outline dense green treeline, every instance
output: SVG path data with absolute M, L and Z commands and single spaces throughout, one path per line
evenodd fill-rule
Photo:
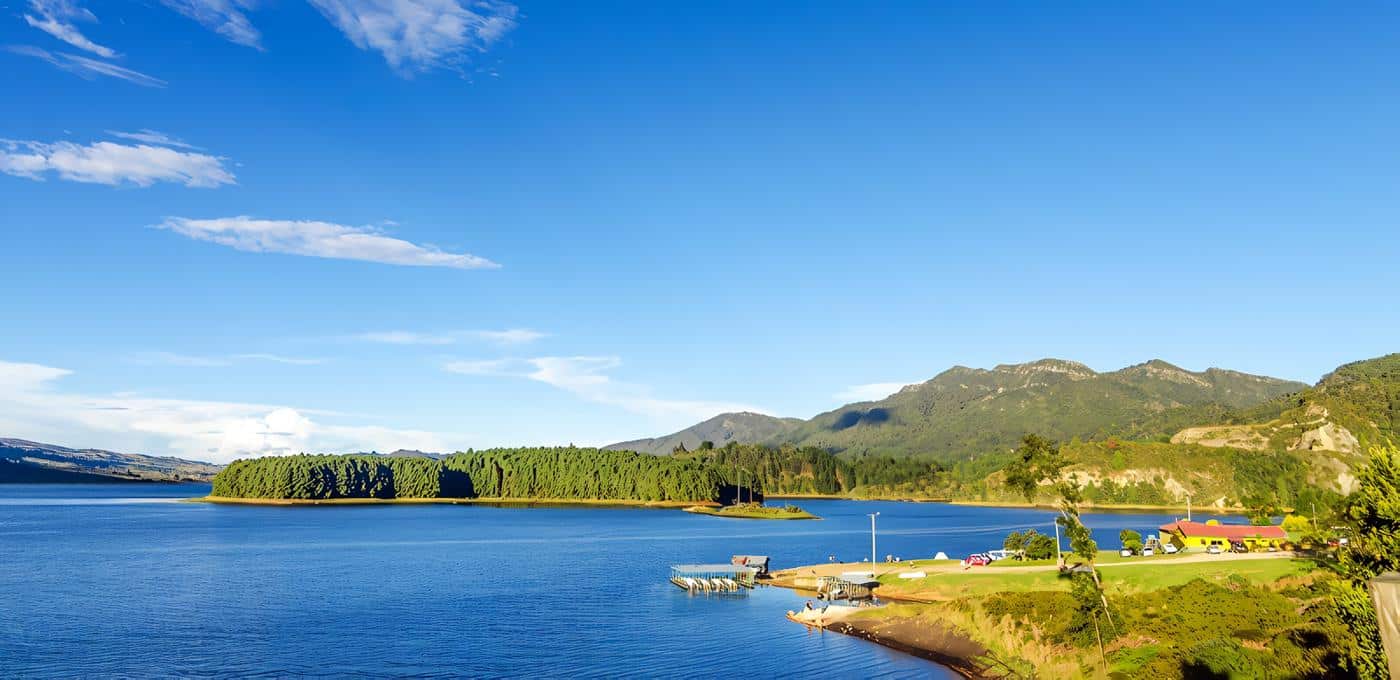
M 697 502 L 733 500 L 735 493 L 717 469 L 700 461 L 675 459 L 621 451 L 561 447 L 545 448 L 500 449 L 461 453 L 442 459 L 353 455 L 302 455 L 239 460 L 228 466 L 214 478 L 212 495 L 231 498 L 304 499 L 370 498 L 375 499 L 452 497 L 584 499 Z
M 436 461 L 424 458 L 398 458 L 352 455 L 297 455 L 239 460 L 229 465 L 214 478 L 212 495 L 239 498 L 299 499 L 365 498 L 429 498 L 441 495 L 444 467 Z
M 622 499 L 652 501 L 728 501 L 732 495 L 723 476 L 713 467 L 698 461 L 673 459 L 632 452 L 569 448 L 500 449 L 456 454 L 442 461 L 447 470 L 459 473 L 464 479 L 453 478 L 452 484 L 468 483 L 464 496 L 485 497 L 586 499 Z
M 702 461 L 716 468 L 729 484 L 751 486 L 769 494 L 809 494 L 840 495 L 866 493 L 923 493 L 935 488 L 943 469 L 935 463 L 919 458 L 882 456 L 840 457 L 818 447 L 797 447 L 789 444 L 776 447 L 731 442 L 722 447 L 714 447 L 706 442 L 693 452 L 679 446 L 672 454 L 672 458 Z

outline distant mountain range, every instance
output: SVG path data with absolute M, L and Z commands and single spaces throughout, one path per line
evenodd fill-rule
M 119 453 L 95 449 L 76 449 L 18 439 L 0 438 L 0 483 L 31 482 L 84 483 L 210 481 L 222 466 L 177 458 Z
M 1029 431 L 1057 439 L 1119 437 L 1131 439 L 1167 438 L 1186 427 L 1228 420 L 1243 411 L 1307 388 L 1304 383 L 1213 368 L 1193 373 L 1159 359 L 1102 374 L 1080 363 L 1058 359 L 1045 359 L 984 369 L 955 366 L 925 382 L 908 386 L 883 400 L 849 404 L 804 421 L 749 413 L 724 414 L 667 436 L 613 444 L 606 448 L 638 450 L 656 454 L 668 454 L 680 443 L 691 449 L 708 440 L 718 446 L 730 441 L 813 446 L 848 455 L 927 455 L 947 461 L 1011 448 Z

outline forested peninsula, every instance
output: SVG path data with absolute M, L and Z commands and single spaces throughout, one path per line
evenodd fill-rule
M 216 475 L 209 500 L 286 500 L 291 501 L 469 499 L 517 499 L 642 502 L 646 503 L 729 504 L 740 496 L 762 498 L 761 490 L 731 485 L 717 467 L 701 461 L 586 448 L 558 447 L 484 450 L 460 453 L 440 459 L 367 455 L 300 455 L 238 460 Z

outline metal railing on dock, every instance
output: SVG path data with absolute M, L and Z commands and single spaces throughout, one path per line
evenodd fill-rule
M 758 570 L 752 567 L 729 564 L 686 564 L 688 565 L 672 565 L 670 581 L 676 586 L 693 594 L 744 594 L 755 586 L 755 580 Z
M 817 589 L 818 596 L 828 600 L 860 600 L 873 598 L 873 589 L 879 584 L 873 577 L 867 578 L 861 577 L 855 578 L 832 576 L 822 576 L 817 579 Z

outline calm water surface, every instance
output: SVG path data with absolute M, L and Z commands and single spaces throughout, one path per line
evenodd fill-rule
M 668 510 L 629 508 L 501 508 L 470 506 L 318 507 L 247 507 L 181 503 L 177 499 L 206 494 L 208 486 L 0 485 L 0 677 L 149 676 L 613 676 L 718 677 L 742 674 L 832 677 L 956 677 L 939 666 L 840 634 L 811 633 L 782 617 L 804 600 L 784 589 L 760 588 L 746 598 L 689 596 L 666 581 L 671 563 L 727 561 L 731 553 L 771 554 L 776 567 L 869 556 L 869 512 L 880 512 L 878 553 L 925 558 L 940 550 L 956 555 L 997 547 L 1007 531 L 1035 526 L 1049 533 L 1052 515 L 1045 511 L 888 502 L 802 501 L 802 505 L 826 519 L 815 522 L 767 522 L 718 519 Z M 1171 518 L 1162 515 L 1104 514 L 1085 517 L 1104 547 L 1116 547 L 1119 528 L 1151 529 Z

